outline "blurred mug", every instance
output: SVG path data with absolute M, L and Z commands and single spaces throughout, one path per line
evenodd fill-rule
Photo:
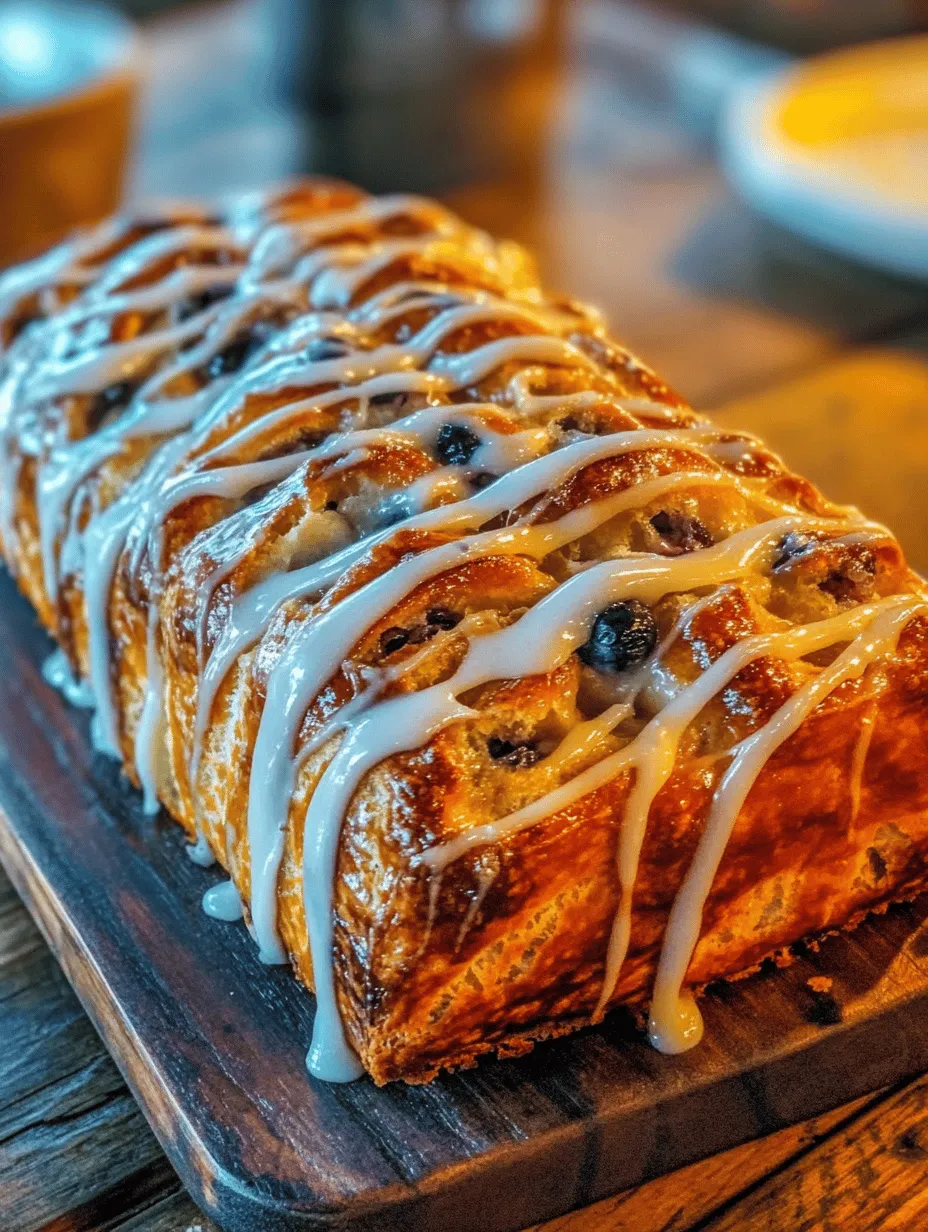
M 438 193 L 466 183 L 513 181 L 529 192 L 538 178 L 557 65 L 561 6 L 557 0 L 264 0 L 272 12 L 282 93 L 308 115 L 311 169 L 357 181 L 373 191 L 410 190 Z
M 85 5 L 63 0 L 0 0 L 0 266 L 31 256 L 58 241 L 76 227 L 93 223 L 117 208 L 121 199 L 132 135 L 137 82 L 136 46 L 133 32 L 124 19 L 100 5 Z

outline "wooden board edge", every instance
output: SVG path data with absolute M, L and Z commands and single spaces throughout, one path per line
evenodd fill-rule
M 191 1198 L 203 1212 L 230 1232 L 250 1232 L 259 1227 L 265 1232 L 294 1232 L 295 1228 L 321 1231 L 344 1226 L 347 1217 L 354 1224 L 355 1215 L 376 1221 L 386 1212 L 382 1203 L 366 1212 L 350 1209 L 328 1212 L 301 1210 L 277 1202 L 232 1176 L 208 1151 L 193 1129 L 183 1108 L 156 1079 L 157 1069 L 122 1010 L 116 995 L 26 843 L 22 841 L 6 809 L 0 806 L 0 862 L 109 1052 L 158 1141 Z

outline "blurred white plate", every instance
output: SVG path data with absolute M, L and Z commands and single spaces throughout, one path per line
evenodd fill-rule
M 854 47 L 810 60 L 736 91 L 726 114 L 721 135 L 722 158 L 729 175 L 756 208 L 780 224 L 816 242 L 867 263 L 910 276 L 928 278 L 928 35 Z

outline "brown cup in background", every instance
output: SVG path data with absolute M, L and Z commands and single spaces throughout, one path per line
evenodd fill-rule
M 524 209 L 533 196 L 543 165 L 545 138 L 556 90 L 563 0 L 264 0 L 275 36 L 278 78 L 286 102 L 301 109 L 308 122 L 307 169 L 342 176 L 374 191 L 414 191 L 443 194 L 490 183 L 512 185 L 513 205 Z
M 76 228 L 99 221 L 120 205 L 132 138 L 137 85 L 135 44 L 130 25 L 102 7 L 47 2 L 15 6 L 0 15 L 0 35 L 4 19 L 12 11 L 20 24 L 0 44 L 0 94 L 0 268 L 43 251 Z M 50 95 L 41 97 L 44 70 Z M 76 79 L 67 82 L 67 72 L 73 63 Z M 50 49 L 43 63 L 42 46 Z

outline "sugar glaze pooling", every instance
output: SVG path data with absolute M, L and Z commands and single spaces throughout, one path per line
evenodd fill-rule
M 82 574 L 89 644 L 89 680 L 76 683 L 64 655 L 53 657 L 46 675 L 81 704 L 94 704 L 96 741 L 118 755 L 121 738 L 112 694 L 108 606 L 119 560 L 128 552 L 131 575 L 153 562 L 147 654 L 147 693 L 134 741 L 135 766 L 149 807 L 157 807 L 162 699 L 158 594 L 163 527 L 175 508 L 209 494 L 234 504 L 259 485 L 283 484 L 307 466 L 352 467 L 388 440 L 433 455 L 436 467 L 401 493 L 398 524 L 350 526 L 340 514 L 314 514 L 315 557 L 240 592 L 215 644 L 207 648 L 206 619 L 212 596 L 237 564 L 229 560 L 207 581 L 200 622 L 200 679 L 189 770 L 195 782 L 214 702 L 233 663 L 260 640 L 285 602 L 320 598 L 349 568 L 400 528 L 446 532 L 450 542 L 410 557 L 305 623 L 271 672 L 254 752 L 256 773 L 248 804 L 252 924 L 264 960 L 285 960 L 276 925 L 276 887 L 291 796 L 308 749 L 295 747 L 305 711 L 367 630 L 418 585 L 467 560 L 515 554 L 541 561 L 623 513 L 666 497 L 722 488 L 747 500 L 764 520 L 713 545 L 673 557 L 647 554 L 589 564 L 503 629 L 487 629 L 468 616 L 453 633 L 468 644 L 454 676 L 438 685 L 384 699 L 383 692 L 409 665 L 368 670 L 366 688 L 316 732 L 309 751 L 340 739 L 308 806 L 302 883 L 318 1001 L 309 1068 L 327 1081 L 347 1081 L 362 1072 L 340 1022 L 331 956 L 333 896 L 341 821 L 365 773 L 393 753 L 419 747 L 444 727 L 474 715 L 458 698 L 481 682 L 551 672 L 587 640 L 596 612 L 628 597 L 652 604 L 665 594 L 703 591 L 770 571 L 786 534 L 819 532 L 877 543 L 886 533 L 849 511 L 820 519 L 777 499 L 736 469 L 755 443 L 693 419 L 681 429 L 677 411 L 659 402 L 588 390 L 562 395 L 534 395 L 530 372 L 562 366 L 608 382 L 608 371 L 566 336 L 599 328 L 594 314 L 547 305 L 533 288 L 518 284 L 512 254 L 429 202 L 394 196 L 295 223 L 260 226 L 246 208 L 224 225 L 192 223 L 142 238 L 96 270 L 93 249 L 119 230 L 111 228 L 0 281 L 0 308 L 52 282 L 77 286 L 77 298 L 46 326 L 30 327 L 0 361 L 3 478 L 0 523 L 4 537 L 17 535 L 11 446 L 20 405 L 99 392 L 119 381 L 135 382 L 124 408 L 90 435 L 36 450 L 40 545 L 46 593 L 53 602 L 71 574 Z M 693 1045 L 702 1031 L 698 1010 L 684 987 L 705 900 L 739 810 L 770 755 L 832 691 L 890 654 L 907 622 L 926 609 L 921 596 L 903 595 L 851 609 L 832 619 L 744 639 L 661 705 L 635 738 L 524 808 L 422 854 L 421 865 L 433 880 L 453 861 L 544 819 L 620 774 L 634 774 L 617 856 L 621 894 L 594 1019 L 606 1012 L 630 941 L 637 866 L 652 802 L 675 767 L 685 725 L 746 665 L 769 653 L 788 661 L 836 645 L 846 648 L 757 731 L 735 747 L 713 797 L 704 834 L 668 920 L 652 999 L 650 1033 L 655 1046 L 672 1053 Z M 542 523 L 510 515 L 597 461 L 669 445 L 682 450 L 695 467 L 651 479 Z M 624 685 L 623 700 L 571 732 L 549 758 L 567 767 L 579 748 L 596 749 L 660 675 L 661 646 Z M 314 446 L 262 461 L 240 462 L 241 455 L 306 412 L 352 404 L 355 419 Z M 107 460 L 149 436 L 164 440 L 125 497 L 89 509 L 80 493 Z M 170 384 L 188 372 L 223 367 L 218 358 L 258 312 L 292 316 L 231 375 L 213 376 L 197 393 L 174 394 Z M 465 277 L 491 270 L 502 291 L 420 279 L 395 282 L 356 302 L 362 289 L 400 259 L 438 257 Z M 592 439 L 539 426 L 539 415 L 579 413 L 608 398 L 638 426 Z M 131 341 L 73 350 L 83 331 L 117 313 L 160 311 L 167 319 Z M 279 405 L 209 444 L 246 396 L 301 386 L 323 388 Z M 127 289 L 151 264 L 192 246 L 232 254 L 224 265 L 185 265 L 155 282 Z M 498 403 L 451 401 L 505 365 L 522 365 Z M 437 435 L 445 425 L 472 433 L 479 442 L 467 461 L 440 466 Z M 454 353 L 442 343 L 466 327 L 513 326 L 521 331 Z M 426 397 L 426 406 L 373 427 L 365 422 L 371 404 L 410 395 Z M 241 901 L 231 881 L 206 891 L 203 909 L 218 919 L 240 918 Z M 415 309 L 433 314 L 402 342 L 368 344 L 369 337 Z M 420 234 L 387 239 L 376 229 L 394 217 L 415 220 Z M 219 287 L 229 292 L 182 319 L 176 305 Z M 205 862 L 210 848 L 200 832 L 192 856 Z M 473 481 L 488 471 L 496 481 L 474 493 Z M 505 526 L 483 529 L 504 514 Z

